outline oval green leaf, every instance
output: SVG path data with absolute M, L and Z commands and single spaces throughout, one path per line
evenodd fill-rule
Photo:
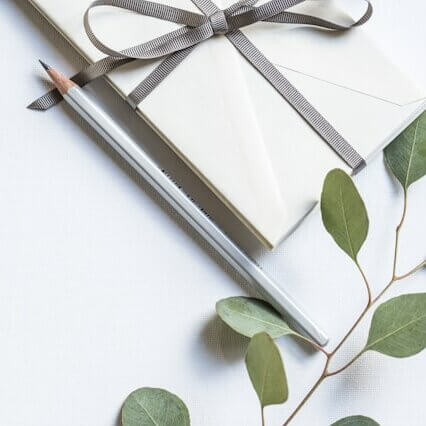
M 235 331 L 240 334 L 250 338 L 261 332 L 266 332 L 273 338 L 277 338 L 289 334 L 297 334 L 287 324 L 276 310 L 267 303 L 258 299 L 240 296 L 242 297 L 232 297 L 221 300 L 216 304 L 216 310 L 220 318 L 230 327 Z
M 190 421 L 189 412 L 182 400 L 175 395 L 163 389 L 149 388 L 141 388 L 131 393 L 125 401 L 122 411 L 122 426 L 190 426 Z
M 385 149 L 385 156 L 387 164 L 404 189 L 407 190 L 410 185 L 421 178 L 426 174 L 426 112 L 422 112 L 424 113 L 418 118 Z
M 269 405 L 284 403 L 288 398 L 288 388 L 286 376 L 282 359 L 278 348 L 272 338 L 267 333 L 263 332 L 255 335 L 251 340 L 247 352 L 245 360 L 248 373 L 254 388 L 258 396 L 262 408 Z
M 368 233 L 369 222 L 367 212 L 363 201 L 351 178 L 343 171 L 339 169 L 334 169 L 328 173 L 324 182 L 321 199 L 321 210 L 323 223 L 326 229 L 331 235 L 340 248 L 344 251 L 355 261 L 357 260 L 357 255 L 365 240 Z
M 331 425 L 332 426 L 381 426 L 377 422 L 370 418 L 364 416 L 358 415 L 355 416 L 347 417 L 339 420 Z
M 423 350 L 426 346 L 426 293 L 421 293 L 417 294 L 412 294 L 402 295 L 392 299 L 384 303 L 378 307 L 373 316 L 368 339 L 367 344 L 364 351 L 371 350 L 376 351 L 394 357 L 406 357 L 414 355 Z

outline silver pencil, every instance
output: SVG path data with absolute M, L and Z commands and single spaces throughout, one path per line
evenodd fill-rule
M 79 86 L 51 67 L 40 61 L 42 65 L 68 104 L 100 134 L 111 146 L 117 152 L 214 248 L 236 269 L 247 282 L 251 284 L 261 297 L 272 305 L 279 313 L 288 318 L 295 327 L 322 346 L 327 344 L 328 338 L 323 332 L 297 305 L 286 292 L 282 289 L 251 259 L 188 197 L 138 145 L 101 107 L 89 98 Z

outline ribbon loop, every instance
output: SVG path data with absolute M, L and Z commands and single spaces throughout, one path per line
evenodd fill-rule
M 219 10 L 209 16 L 209 21 L 212 27 L 213 33 L 216 35 L 223 34 L 221 35 L 226 34 L 229 30 L 227 19 L 225 14 L 223 10 Z
M 304 25 L 310 25 L 334 31 L 344 31 L 367 22 L 372 15 L 373 9 L 369 0 L 364 0 L 368 6 L 363 16 L 351 25 L 346 26 L 313 16 L 289 12 L 288 9 L 307 0 L 269 0 L 259 6 L 255 6 L 258 0 L 240 0 L 224 10 L 220 10 L 212 0 L 190 0 L 200 9 L 201 14 L 146 0 L 95 0 L 85 12 L 83 21 L 86 32 L 93 45 L 109 56 L 89 66 L 72 78 L 81 86 L 123 65 L 136 60 L 148 60 L 158 58 L 163 58 L 160 64 L 128 95 L 127 100 L 134 109 L 187 57 L 197 45 L 216 35 L 225 35 L 232 44 L 321 137 L 352 169 L 359 170 L 365 163 L 363 159 L 344 138 L 250 41 L 239 29 L 261 21 L 265 22 Z M 102 6 L 108 6 L 134 12 L 144 16 L 172 22 L 182 26 L 168 33 L 143 43 L 118 51 L 109 47 L 97 38 L 90 24 L 90 10 Z M 46 110 L 60 101 L 61 97 L 57 90 L 53 90 L 32 103 L 29 108 L 37 110 Z

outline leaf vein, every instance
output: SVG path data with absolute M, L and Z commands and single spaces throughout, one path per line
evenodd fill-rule
M 238 314 L 244 317 L 248 318 L 253 319 L 262 323 L 277 327 L 282 329 L 283 330 L 288 330 L 290 334 L 292 331 L 289 327 L 285 327 L 279 324 L 278 324 L 261 319 L 255 316 L 251 316 L 240 312 Z
M 152 422 L 155 426 L 160 426 L 150 414 L 149 412 L 140 401 L 137 401 L 140 406 L 142 409 L 147 415 Z
M 265 388 L 266 383 L 266 379 L 268 372 L 269 365 L 272 354 L 273 353 L 269 353 L 262 380 L 261 393 L 261 404 L 263 405 L 264 388 Z
M 366 346 L 365 350 L 367 350 L 372 347 L 385 340 L 391 336 L 395 334 L 414 323 L 419 321 L 426 317 L 426 314 L 423 315 L 414 319 L 392 331 L 385 335 L 380 338 L 379 338 L 370 344 Z
M 345 208 L 343 198 L 342 188 L 343 187 L 339 186 L 339 193 L 341 201 L 342 211 L 344 224 L 347 237 L 351 253 L 353 258 L 356 258 L 353 247 L 349 232 L 347 220 Z
M 411 148 L 408 166 L 407 167 L 407 172 L 405 180 L 405 184 L 404 187 L 407 188 L 408 183 L 410 175 L 411 166 L 413 157 L 414 157 L 414 151 L 417 141 L 417 134 L 419 123 L 420 120 L 418 120 L 415 127 L 414 136 L 414 140 L 412 145 Z

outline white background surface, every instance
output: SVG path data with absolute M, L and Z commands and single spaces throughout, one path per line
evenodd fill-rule
M 0 398 L 1 424 L 12 426 L 79 426 L 118 426 L 120 406 L 129 392 L 141 386 L 164 387 L 178 394 L 189 406 L 193 425 L 213 426 L 260 425 L 259 407 L 244 367 L 243 357 L 248 341 L 234 334 L 215 317 L 214 306 L 218 299 L 248 292 L 241 280 L 110 151 L 80 120 L 63 105 L 43 114 L 26 110 L 24 106 L 44 91 L 43 74 L 35 60 L 40 57 L 70 73 L 82 65 L 77 57 L 24 0 L 3 0 L 0 5 L 0 79 L 3 83 L 0 135 Z M 330 349 L 344 334 L 365 302 L 365 293 L 356 270 L 323 230 L 317 210 L 275 253 L 265 253 L 258 244 L 226 211 L 106 85 L 100 82 L 91 87 L 142 142 L 217 219 L 303 306 L 331 335 Z M 425 352 L 403 361 L 369 352 L 341 376 L 327 380 L 292 424 L 326 426 L 341 417 L 353 414 L 371 415 L 383 426 L 425 425 Z M 381 156 L 356 179 L 369 209 L 371 231 L 360 257 L 376 294 L 390 275 L 394 227 L 399 218 L 402 199 L 399 187 L 389 177 Z M 426 6 L 422 0 L 407 2 L 376 0 L 376 13 L 366 28 L 392 58 L 408 72 L 419 85 L 426 86 L 425 25 Z M 291 395 L 287 404 L 266 409 L 267 425 L 281 425 L 320 373 L 324 359 L 288 337 L 279 340 L 287 370 Z M 401 242 L 400 272 L 406 271 L 426 255 L 425 179 L 410 189 L 409 211 Z M 342 365 L 364 344 L 369 318 L 348 343 L 334 366 Z M 395 287 L 386 297 L 402 292 L 425 291 L 425 271 Z

